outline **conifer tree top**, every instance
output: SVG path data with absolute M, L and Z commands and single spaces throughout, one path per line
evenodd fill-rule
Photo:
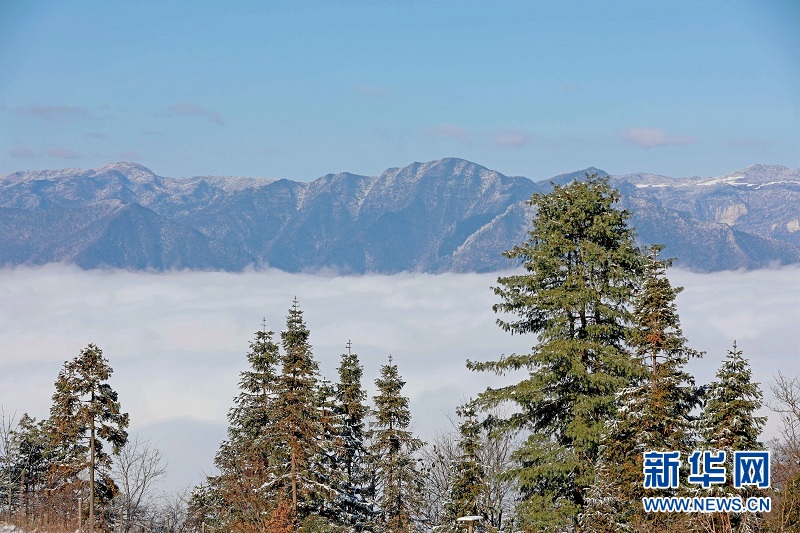
M 707 443 L 719 449 L 738 450 L 754 450 L 764 448 L 758 440 L 761 430 L 766 422 L 766 417 L 755 416 L 755 412 L 761 408 L 763 396 L 758 383 L 752 381 L 752 374 L 748 360 L 743 355 L 735 340 L 732 349 L 728 351 L 726 356 L 716 375 L 716 379 L 708 388 L 701 429 Z
M 468 362 L 468 368 L 500 374 L 525 368 L 529 375 L 517 383 L 482 393 L 477 400 L 480 407 L 490 409 L 507 402 L 516 404 L 516 412 L 497 422 L 505 430 L 527 429 L 533 433 L 516 455 L 521 465 L 517 471 L 521 492 L 531 503 L 524 513 L 529 512 L 539 530 L 546 522 L 556 531 L 578 515 L 594 477 L 594 469 L 606 423 L 615 415 L 617 393 L 641 375 L 641 363 L 629 353 L 627 343 L 633 323 L 630 310 L 644 273 L 644 258 L 634 242 L 634 231 L 628 224 L 630 213 L 615 207 L 620 195 L 602 178 L 587 175 L 586 180 L 556 187 L 548 194 L 533 194 L 530 203 L 536 209 L 526 241 L 504 253 L 508 258 L 522 261 L 524 273 L 499 278 L 494 292 L 502 300 L 492 308 L 502 315 L 496 323 L 511 334 L 536 334 L 537 338 L 530 354 L 510 354 L 490 362 Z

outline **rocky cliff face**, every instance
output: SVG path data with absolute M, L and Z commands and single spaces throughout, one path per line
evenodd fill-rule
M 533 194 L 591 173 L 607 174 L 592 168 L 536 182 L 520 177 L 510 177 L 461 159 L 447 159 L 390 169 L 375 178 L 344 173 L 327 175 L 311 182 L 250 178 L 201 177 L 163 178 L 139 165 L 119 162 L 96 169 L 18 172 L 0 177 L 0 264 L 74 263 L 84 268 L 109 267 L 157 270 L 175 268 L 240 270 L 249 265 L 270 266 L 290 271 L 331 268 L 350 273 L 416 271 L 489 271 L 513 266 L 500 253 L 523 240 L 532 214 L 525 201 Z M 779 167 L 754 166 L 719 178 L 672 178 L 643 174 L 611 177 L 612 183 L 622 192 L 622 204 L 634 213 L 633 221 L 643 242 L 665 242 L 669 256 L 678 256 L 680 265 L 701 270 L 745 268 L 800 262 L 800 171 Z

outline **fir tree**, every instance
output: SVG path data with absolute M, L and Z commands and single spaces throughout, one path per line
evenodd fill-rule
M 117 490 L 110 471 L 111 458 L 103 449 L 104 440 L 112 446 L 112 453 L 117 454 L 127 441 L 128 414 L 121 412 L 117 394 L 107 382 L 113 371 L 100 350 L 95 344 L 89 344 L 76 358 L 65 364 L 56 381 L 48 428 L 56 456 L 56 475 L 62 475 L 66 485 L 79 483 L 78 474 L 88 465 L 89 479 L 88 524 L 90 532 L 94 529 L 96 499 L 102 502 L 109 502 Z
M 503 301 L 493 307 L 496 312 L 518 316 L 517 320 L 498 319 L 499 326 L 513 334 L 534 333 L 539 339 L 531 354 L 503 356 L 497 362 L 467 363 L 471 369 L 502 374 L 523 368 L 529 372 L 526 380 L 498 389 L 489 389 L 477 399 L 487 409 L 510 401 L 519 405 L 515 413 L 500 422 L 500 427 L 511 431 L 525 429 L 533 432 L 517 455 L 520 487 L 524 500 L 519 517 L 527 527 L 556 530 L 571 527 L 586 501 L 587 491 L 594 481 L 594 469 L 606 423 L 614 416 L 616 394 L 639 374 L 639 363 L 627 352 L 625 343 L 631 323 L 630 305 L 641 280 L 644 266 L 641 253 L 634 245 L 634 231 L 628 226 L 629 212 L 613 207 L 620 197 L 605 179 L 587 175 L 585 181 L 555 187 L 550 194 L 534 194 L 529 203 L 537 209 L 527 241 L 505 253 L 508 258 L 522 260 L 526 273 L 499 278 L 494 291 Z
M 266 322 L 263 322 L 261 330 L 256 332 L 246 358 L 251 368 L 240 373 L 239 387 L 240 393 L 234 401 L 235 405 L 229 413 L 229 437 L 232 442 L 242 441 L 262 450 L 264 454 L 269 454 L 269 429 L 274 420 L 274 406 L 278 381 L 277 366 L 280 360 L 279 347 L 272 339 L 274 332 L 266 330 Z
M 381 366 L 380 377 L 374 380 L 379 393 L 373 398 L 375 405 L 372 426 L 374 434 L 370 452 L 374 462 L 373 466 L 377 483 L 378 515 L 377 519 L 378 529 L 381 533 L 406 533 L 414 530 L 413 519 L 421 488 L 421 475 L 417 469 L 414 455 L 424 444 L 408 430 L 411 422 L 411 416 L 408 405 L 408 398 L 402 395 L 402 389 L 405 385 L 390 355 L 388 364 Z
M 598 478 L 591 511 L 585 518 L 593 523 L 595 531 L 599 522 L 605 519 L 609 530 L 627 522 L 647 524 L 650 529 L 663 529 L 663 523 L 657 523 L 664 515 L 643 515 L 640 502 L 645 493 L 642 484 L 643 452 L 648 451 L 679 451 L 684 459 L 696 446 L 695 418 L 690 413 L 700 402 L 699 391 L 694 385 L 694 378 L 683 369 L 690 357 L 701 357 L 701 353 L 687 347 L 682 332 L 675 302 L 676 297 L 683 289 L 679 287 L 673 288 L 666 275 L 666 270 L 671 264 L 671 260 L 661 260 L 658 256 L 663 246 L 655 245 L 650 247 L 644 284 L 634 300 L 634 327 L 630 335 L 630 343 L 642 364 L 639 382 L 623 389 L 618 395 L 619 407 L 617 417 L 610 422 L 599 459 Z
M 485 519 L 488 518 L 486 507 L 487 492 L 486 473 L 480 457 L 482 450 L 480 425 L 477 420 L 475 406 L 468 403 L 457 409 L 457 414 L 462 420 L 459 426 L 459 439 L 457 445 L 461 456 L 453 462 L 449 497 L 445 505 L 445 520 L 450 526 L 454 525 L 457 518 L 465 516 L 481 516 Z
M 265 322 L 251 343 L 247 358 L 250 368 L 240 374 L 239 395 L 234 399 L 235 405 L 229 412 L 228 439 L 221 445 L 214 462 L 220 471 L 219 475 L 210 480 L 210 490 L 215 490 L 214 500 L 221 502 L 216 523 L 241 529 L 262 526 L 266 516 L 276 505 L 274 493 L 271 489 L 271 469 L 280 459 L 277 455 L 272 428 L 276 417 L 275 406 L 278 383 L 277 366 L 280 357 L 278 345 L 272 341 L 273 331 L 267 331 Z
M 339 436 L 342 429 L 342 418 L 338 410 L 335 388 L 331 382 L 324 378 L 318 380 L 316 404 L 319 416 L 319 425 L 320 433 L 317 440 L 318 449 L 315 456 L 310 459 L 312 472 L 315 482 L 320 489 L 313 507 L 313 512 L 330 521 L 342 520 L 340 504 L 342 500 L 341 490 L 344 482 L 345 475 L 342 463 L 342 444 Z
M 726 357 L 716 375 L 717 380 L 708 387 L 701 423 L 701 429 L 704 441 L 709 449 L 732 451 L 756 450 L 763 449 L 763 445 L 757 440 L 766 421 L 765 417 L 755 416 L 755 412 L 761 408 L 763 396 L 758 383 L 751 382 L 752 374 L 749 363 L 734 341 L 732 350 L 728 351 Z
M 369 474 L 367 469 L 368 453 L 366 442 L 368 437 L 366 422 L 369 410 L 366 404 L 367 394 L 362 385 L 363 368 L 360 364 L 357 354 L 351 352 L 351 344 L 348 340 L 346 354 L 341 354 L 341 362 L 338 368 L 339 380 L 336 387 L 336 410 L 340 423 L 338 435 L 340 449 L 339 454 L 340 467 L 342 474 L 340 489 L 340 519 L 342 523 L 350 525 L 357 532 L 370 530 L 373 514 L 370 502 L 374 497 L 370 485 Z
M 700 423 L 704 450 L 726 451 L 726 471 L 733 473 L 733 452 L 738 451 L 761 450 L 765 447 L 757 440 L 767 418 L 754 415 L 762 405 L 762 393 L 758 383 L 753 382 L 749 363 L 734 341 L 732 350 L 728 351 L 726 357 L 716 375 L 716 379 L 708 388 Z M 707 517 L 713 530 L 730 530 L 742 526 L 743 519 L 749 527 L 760 518 L 752 513 L 743 515 L 726 513 L 716 513 Z M 725 493 L 734 492 L 730 474 L 725 484 L 715 489 Z M 737 491 L 743 496 L 753 496 L 756 491 L 750 487 Z
M 205 531 L 207 525 L 211 531 L 216 530 L 221 527 L 228 528 L 233 524 L 220 518 L 220 514 L 224 508 L 224 502 L 220 501 L 218 497 L 220 492 L 211 487 L 216 478 L 210 478 L 207 483 L 202 483 L 194 487 L 191 492 L 186 507 L 186 524 L 191 527 L 191 531 Z M 240 528 L 244 530 L 247 528 Z
M 275 436 L 285 448 L 287 459 L 282 478 L 288 481 L 287 492 L 292 505 L 292 510 L 297 518 L 302 518 L 313 512 L 320 503 L 333 497 L 327 487 L 319 484 L 314 471 L 314 461 L 321 453 L 320 440 L 323 431 L 318 403 L 317 380 L 318 366 L 313 357 L 309 340 L 309 334 L 296 298 L 288 314 L 286 330 L 280 333 L 284 351 L 282 358 L 282 371 L 279 382 L 276 411 Z
M 48 480 L 48 472 L 50 468 L 51 450 L 50 438 L 47 430 L 46 421 L 37 422 L 35 418 L 31 417 L 26 413 L 21 417 L 17 426 L 12 435 L 12 447 L 15 452 L 12 468 L 12 478 L 19 482 L 19 505 L 25 517 L 27 517 L 30 509 L 38 507 Z
M 634 432 L 637 446 L 637 466 L 641 465 L 641 451 L 680 451 L 683 457 L 694 449 L 697 442 L 695 427 L 696 421 L 691 412 L 700 402 L 700 391 L 695 387 L 694 378 L 683 369 L 690 359 L 702 357 L 702 353 L 686 346 L 687 339 L 683 336 L 675 301 L 683 287 L 673 288 L 665 272 L 672 260 L 662 260 L 657 257 L 663 246 L 656 245 L 651 247 L 645 282 L 635 301 L 631 344 L 640 360 L 647 365 L 646 381 L 638 386 L 628 388 L 619 395 L 621 406 L 621 426 L 630 425 Z

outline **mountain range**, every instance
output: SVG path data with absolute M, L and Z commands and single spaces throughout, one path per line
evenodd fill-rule
M 292 272 L 332 269 L 344 273 L 448 272 L 483 272 L 515 267 L 501 252 L 524 241 L 533 212 L 527 202 L 531 195 L 591 174 L 605 175 L 621 194 L 621 206 L 630 210 L 640 243 L 665 243 L 665 256 L 677 257 L 677 265 L 702 272 L 800 263 L 800 170 L 777 166 L 755 165 L 723 176 L 675 178 L 643 173 L 611 176 L 593 167 L 540 180 L 507 176 L 465 160 L 450 158 L 385 170 L 380 176 L 333 173 L 308 182 L 263 178 L 212 177 L 166 178 L 134 163 L 120 162 L 89 170 L 74 169 L 18 172 L 0 176 L 0 265 L 67 263 L 88 269 L 109 267 L 136 270 L 194 269 L 238 271 L 250 267 L 272 267 Z

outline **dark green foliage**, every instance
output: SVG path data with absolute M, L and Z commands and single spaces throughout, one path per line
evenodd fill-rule
M 15 425 L 12 418 L 1 417 L 0 421 L 3 425 L 0 429 L 0 445 L 2 449 L 2 464 L 0 464 L 0 477 L 3 481 L 0 494 L 0 507 L 6 506 L 6 520 L 16 511 L 20 511 L 25 516 L 39 507 L 39 502 L 45 491 L 48 481 L 50 449 L 50 439 L 44 422 L 39 422 L 25 413 Z
M 732 451 L 739 450 L 756 450 L 763 449 L 763 445 L 757 440 L 767 418 L 755 416 L 755 412 L 762 407 L 762 393 L 758 384 L 751 381 L 752 373 L 748 362 L 734 340 L 733 349 L 728 351 L 726 357 L 716 375 L 717 380 L 710 385 L 708 389 L 700 427 L 705 444 L 711 449 Z
M 619 197 L 605 179 L 589 176 L 583 181 L 555 187 L 549 195 L 534 194 L 530 202 L 537 210 L 526 242 L 506 252 L 506 256 L 523 262 L 525 273 L 499 278 L 495 293 L 503 300 L 493 308 L 504 315 L 497 323 L 512 334 L 534 333 L 539 339 L 530 354 L 504 356 L 495 362 L 467 363 L 471 369 L 501 374 L 520 369 L 528 370 L 528 378 L 512 385 L 483 392 L 477 400 L 486 409 L 508 402 L 516 403 L 518 410 L 506 419 L 497 421 L 502 429 L 534 432 L 517 454 L 520 488 L 526 501 L 521 513 L 537 528 L 567 528 L 585 503 L 587 489 L 594 481 L 594 469 L 606 423 L 614 416 L 616 394 L 641 374 L 641 367 L 625 348 L 632 320 L 629 307 L 642 279 L 645 264 L 639 250 L 634 245 L 634 231 L 628 226 L 629 212 L 613 208 Z
M 749 363 L 734 341 L 732 350 L 728 351 L 725 359 L 717 372 L 715 381 L 709 385 L 700 422 L 700 430 L 703 442 L 703 449 L 712 450 L 723 450 L 727 452 L 726 463 L 727 472 L 733 472 L 733 451 L 764 450 L 764 445 L 757 440 L 766 421 L 766 417 L 755 416 L 755 412 L 762 407 L 762 393 L 758 383 L 752 382 L 752 374 Z M 712 527 L 742 527 L 754 528 L 761 518 L 758 514 L 748 513 L 743 515 L 716 513 L 707 517 Z M 759 491 L 750 486 L 737 490 L 732 487 L 732 480 L 730 475 L 724 485 L 715 487 L 714 491 L 726 493 L 737 492 L 743 496 L 753 496 Z
M 380 377 L 375 382 L 379 393 L 374 398 L 375 408 L 372 425 L 374 436 L 370 449 L 377 486 L 378 515 L 377 519 L 378 531 L 389 533 L 402 533 L 413 531 L 413 523 L 415 511 L 419 504 L 422 479 L 416 465 L 414 455 L 424 444 L 412 435 L 408 428 L 411 422 L 411 416 L 408 406 L 408 398 L 402 395 L 402 389 L 405 385 L 390 355 L 388 364 L 381 367 Z
M 630 334 L 630 343 L 641 363 L 641 372 L 638 381 L 621 390 L 618 396 L 619 409 L 616 418 L 609 422 L 606 436 L 599 459 L 597 480 L 590 508 L 585 519 L 596 523 L 610 519 L 609 527 L 623 523 L 647 524 L 650 529 L 657 530 L 663 528 L 664 514 L 643 515 L 640 499 L 647 494 L 642 486 L 643 451 L 679 451 L 684 459 L 694 450 L 697 440 L 695 426 L 696 420 L 690 412 L 700 403 L 699 391 L 694 385 L 694 378 L 683 369 L 690 357 L 701 357 L 701 353 L 687 347 L 681 329 L 675 301 L 682 288 L 673 288 L 665 274 L 672 261 L 659 259 L 658 255 L 663 247 L 657 245 L 650 248 L 644 284 L 634 300 L 634 327 Z M 659 496 L 670 494 L 659 490 Z
M 210 530 L 214 530 L 222 524 L 224 520 L 220 518 L 220 513 L 224 508 L 224 502 L 219 499 L 219 491 L 215 490 L 209 483 L 203 483 L 194 487 L 191 492 L 187 504 L 187 514 L 186 523 L 195 531 L 202 531 L 206 526 Z
M 463 516 L 482 516 L 485 520 L 488 516 L 486 507 L 488 486 L 486 480 L 486 473 L 480 457 L 482 449 L 480 424 L 477 420 L 475 406 L 469 403 L 457 409 L 457 413 L 460 418 L 458 448 L 460 456 L 452 465 L 452 472 L 449 498 L 445 505 L 445 519 L 448 524 L 455 524 L 456 519 Z
M 278 345 L 272 341 L 273 332 L 264 328 L 256 333 L 254 341 L 250 342 L 250 352 L 246 355 L 251 368 L 240 374 L 239 386 L 240 392 L 235 400 L 235 405 L 229 413 L 229 437 L 232 442 L 243 441 L 269 454 L 269 427 L 272 422 L 278 377 L 276 367 L 280 360 Z
M 366 405 L 367 394 L 362 385 L 363 369 L 356 354 L 350 352 L 350 344 L 348 341 L 348 353 L 342 354 L 339 368 L 339 382 L 336 387 L 336 412 L 339 418 L 338 440 L 339 446 L 338 462 L 341 475 L 338 508 L 341 522 L 350 526 L 356 531 L 369 531 L 374 514 L 371 504 L 374 496 L 370 481 L 366 443 L 368 436 L 366 421 L 369 411 Z
M 318 411 L 320 432 L 316 439 L 317 443 L 316 455 L 310 458 L 311 468 L 309 469 L 313 480 L 317 487 L 317 494 L 316 499 L 313 503 L 313 513 L 329 519 L 331 523 L 342 518 L 340 503 L 342 502 L 341 493 L 344 484 L 345 474 L 341 464 L 343 448 L 339 434 L 342 428 L 342 418 L 338 410 L 335 388 L 328 379 L 320 379 L 317 384 L 315 405 Z

